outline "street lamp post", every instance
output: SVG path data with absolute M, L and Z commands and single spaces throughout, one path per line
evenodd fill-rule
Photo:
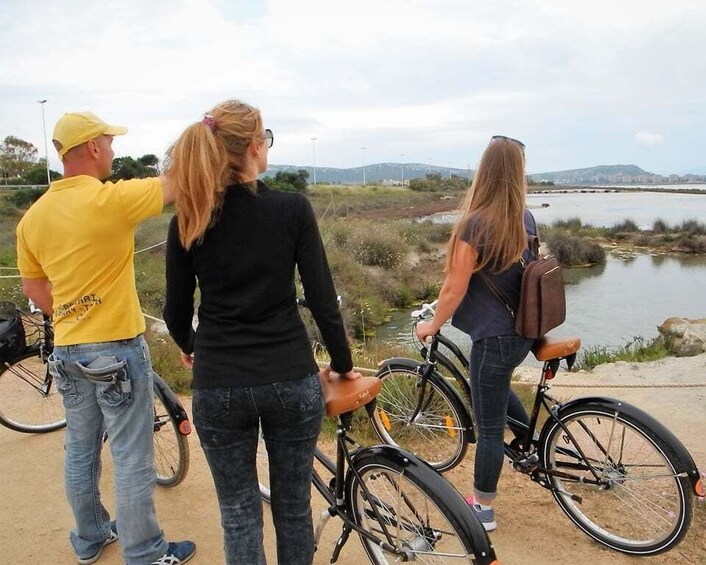
M 367 186 L 366 185 L 366 166 L 365 153 L 366 147 L 360 147 L 363 152 L 363 187 Z
M 46 99 L 37 101 L 41 105 L 42 111 L 43 133 L 44 137 L 45 153 L 46 164 L 47 178 L 47 186 L 51 183 L 50 175 L 50 171 L 48 157 L 48 149 L 46 131 L 45 118 L 44 105 L 47 101 Z
M 404 164 L 402 161 L 401 166 L 401 182 L 403 188 L 404 186 Z M 400 156 L 403 161 L 405 155 L 404 153 L 400 155 Z
M 313 167 L 313 183 L 315 187 L 317 185 L 316 168 L 316 158 L 315 143 L 317 139 L 317 137 L 311 137 L 312 145 Z

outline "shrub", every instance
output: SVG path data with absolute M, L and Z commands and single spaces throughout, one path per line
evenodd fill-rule
M 665 221 L 659 218 L 653 222 L 652 231 L 656 234 L 662 234 L 666 233 L 670 231 L 669 225 Z
M 706 253 L 706 236 L 700 235 L 686 235 L 678 240 L 678 247 L 688 253 L 700 254 L 701 253 Z
M 608 233 L 614 234 L 623 233 L 632 233 L 640 231 L 640 229 L 636 223 L 631 219 L 626 219 L 621 222 L 607 229 Z
M 706 224 L 694 219 L 688 219 L 683 222 L 679 227 L 679 231 L 684 232 L 691 235 L 706 235 Z
M 40 188 L 25 188 L 16 190 L 7 196 L 8 201 L 16 207 L 22 209 L 27 208 L 42 196 L 47 189 L 47 187 L 42 187 Z
M 547 244 L 552 253 L 556 256 L 559 262 L 563 266 L 572 266 L 590 264 L 604 263 L 606 259 L 606 255 L 604 249 L 598 244 L 594 242 L 585 240 L 569 233 L 558 230 L 553 230 L 547 241 Z
M 563 220 L 556 220 L 552 223 L 552 227 L 561 229 L 574 231 L 579 230 L 583 227 L 582 220 L 578 217 L 574 217 Z

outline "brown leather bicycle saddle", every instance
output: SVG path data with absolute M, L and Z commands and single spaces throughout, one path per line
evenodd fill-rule
M 532 350 L 537 360 L 543 361 L 565 357 L 577 352 L 581 345 L 581 340 L 577 337 L 552 337 L 546 336 L 537 340 Z
M 376 397 L 380 390 L 381 386 L 381 380 L 373 376 L 362 377 L 355 380 L 350 380 L 337 376 L 331 375 L 329 380 L 321 378 L 327 416 L 336 416 L 343 413 L 352 411 L 368 403 Z

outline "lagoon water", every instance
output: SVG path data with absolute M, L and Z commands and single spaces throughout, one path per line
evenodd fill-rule
M 585 223 L 598 227 L 609 227 L 630 218 L 642 229 L 650 229 L 656 219 L 661 219 L 673 226 L 691 218 L 706 223 L 706 193 L 628 192 L 576 192 L 563 193 L 528 193 L 527 201 L 538 223 L 549 225 L 555 221 L 578 217 Z M 434 222 L 445 223 L 455 222 L 457 216 L 452 213 L 444 213 L 428 217 Z
M 554 331 L 555 335 L 579 335 L 585 347 L 597 346 L 620 347 L 632 341 L 637 336 L 650 339 L 658 336 L 657 326 L 669 317 L 706 318 L 706 257 L 683 255 L 655 255 L 644 253 L 628 256 L 610 253 L 606 264 L 587 268 L 565 269 L 567 301 L 567 319 L 564 325 Z M 534 194 L 527 196 L 538 223 L 550 224 L 556 219 L 580 217 L 583 222 L 598 226 L 610 226 L 629 218 L 645 229 L 659 218 L 672 225 L 691 219 L 706 223 L 706 194 L 632 192 L 620 193 L 593 192 L 587 193 L 574 192 L 559 194 Z M 412 343 L 409 312 L 402 312 L 394 315 L 389 325 L 378 333 L 382 339 L 408 344 Z M 449 326 L 446 330 L 460 343 L 469 344 L 469 338 Z M 436 215 L 434 221 L 455 221 L 453 214 Z M 548 203 L 549 207 L 541 208 L 541 203 Z
M 669 317 L 706 318 L 706 257 L 639 254 L 629 257 L 609 255 L 607 264 L 586 268 L 565 269 L 567 304 L 567 320 L 562 326 L 553 331 L 553 335 L 575 335 L 580 337 L 584 348 L 594 346 L 620 347 L 634 340 L 637 335 L 648 340 L 658 336 L 657 326 Z M 399 312 L 394 315 L 390 323 L 379 332 L 379 338 L 397 343 L 412 344 L 410 312 Z M 467 349 L 470 341 L 467 336 L 448 325 L 444 330 Z

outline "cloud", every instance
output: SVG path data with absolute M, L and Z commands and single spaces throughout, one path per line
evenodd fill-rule
M 639 132 L 634 135 L 635 142 L 638 146 L 645 147 L 652 147 L 656 146 L 660 144 L 664 141 L 664 137 L 659 134 L 644 132 Z
M 46 99 L 47 130 L 64 111 L 91 109 L 106 120 L 127 125 L 131 132 L 115 146 L 120 155 L 161 154 L 182 129 L 220 101 L 236 96 L 259 107 L 277 139 L 271 158 L 277 163 L 304 164 L 311 159 L 311 137 L 317 136 L 317 161 L 323 166 L 359 166 L 364 145 L 368 163 L 400 159 L 466 166 L 476 162 L 492 134 L 501 133 L 522 139 L 528 146 L 528 166 L 538 172 L 631 161 L 648 170 L 681 170 L 703 164 L 700 150 L 706 125 L 706 103 L 698 93 L 706 91 L 706 63 L 700 43 L 706 22 L 706 3 L 689 0 L 596 0 L 589 5 L 555 0 L 472 2 L 465 0 L 360 0 L 340 3 L 321 0 L 175 0 L 167 3 L 138 0 L 73 0 L 69 11 L 61 3 L 38 0 L 2 0 L 0 23 L 0 138 L 13 134 L 43 147 L 39 99 Z M 53 168 L 60 167 L 55 155 L 49 157 Z M 645 126 L 661 134 L 639 133 Z

